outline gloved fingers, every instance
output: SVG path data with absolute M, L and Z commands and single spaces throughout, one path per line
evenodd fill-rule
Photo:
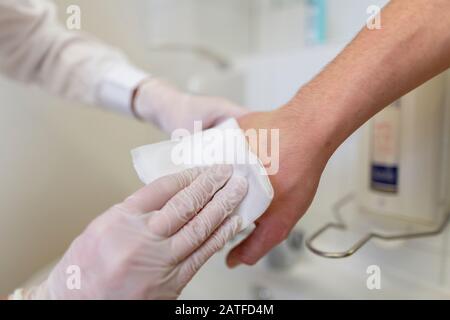
M 133 212 L 140 213 L 147 213 L 152 211 L 159 210 L 174 196 L 180 191 L 187 187 L 198 177 L 203 173 L 207 171 L 208 167 L 198 167 L 185 170 L 181 172 L 162 177 L 145 186 L 126 199 L 123 204 Z
M 240 203 L 246 195 L 248 187 L 247 180 L 241 176 L 233 176 L 220 191 L 216 193 L 211 201 L 202 209 L 200 213 L 180 229 L 171 239 L 171 245 L 174 261 L 177 263 L 183 260 L 201 246 L 222 223 L 235 209 Z
M 148 223 L 151 231 L 160 236 L 165 237 L 170 237 L 180 229 L 198 213 L 210 200 L 214 195 L 228 180 L 232 176 L 233 167 L 230 165 L 214 165 L 202 173 L 188 186 L 179 192 L 166 203 L 163 208 L 150 218 Z
M 198 271 L 208 260 L 212 255 L 223 248 L 227 242 L 234 238 L 239 231 L 241 226 L 242 220 L 241 216 L 233 216 L 226 219 L 225 221 L 201 247 L 196 251 L 180 265 L 180 280 L 182 285 L 186 285 Z

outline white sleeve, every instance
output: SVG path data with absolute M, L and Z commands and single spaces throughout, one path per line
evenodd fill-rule
M 132 93 L 138 83 L 149 77 L 146 73 L 131 65 L 121 53 L 100 43 L 86 35 L 66 30 L 57 20 L 54 5 L 46 0 L 0 0 L 0 71 L 11 78 L 28 83 L 33 83 L 53 93 L 66 98 L 107 107 L 120 112 L 130 113 L 130 105 Z

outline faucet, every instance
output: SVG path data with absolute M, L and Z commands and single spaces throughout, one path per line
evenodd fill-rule
M 270 269 L 277 270 L 285 270 L 289 268 L 295 264 L 299 259 L 300 254 L 303 250 L 304 234 L 301 230 L 296 230 L 294 229 L 289 235 L 287 239 L 269 252 L 265 259 L 266 260 L 266 264 Z

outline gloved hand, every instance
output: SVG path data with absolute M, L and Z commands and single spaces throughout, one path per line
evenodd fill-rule
M 87 228 L 74 242 L 43 284 L 37 287 L 23 291 L 22 296 L 27 299 L 176 299 L 184 287 L 207 260 L 238 232 L 241 218 L 238 216 L 228 217 L 245 196 L 248 185 L 244 177 L 232 176 L 232 166 L 222 165 L 205 168 L 197 168 L 161 178 L 138 191 L 123 202 L 114 206 L 93 221 Z M 80 270 L 80 289 L 69 289 L 68 282 L 74 266 Z
M 194 121 L 202 121 L 203 129 L 207 129 L 230 117 L 237 118 L 247 113 L 246 110 L 223 98 L 218 97 L 196 96 L 184 93 L 169 85 L 157 79 L 151 79 L 141 84 L 137 91 L 136 97 L 134 100 L 134 108 L 136 115 L 146 121 L 153 122 L 162 130 L 170 134 L 174 129 L 183 128 L 193 132 Z

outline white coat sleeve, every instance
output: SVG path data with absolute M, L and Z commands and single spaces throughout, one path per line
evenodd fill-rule
M 46 0 L 0 0 L 0 71 L 5 75 L 17 80 L 38 85 L 50 92 L 65 98 L 102 106 L 121 112 L 130 113 L 130 104 L 133 91 L 139 83 L 149 76 L 146 73 L 131 65 L 121 53 L 84 34 L 67 30 L 64 26 L 58 23 L 53 3 Z

